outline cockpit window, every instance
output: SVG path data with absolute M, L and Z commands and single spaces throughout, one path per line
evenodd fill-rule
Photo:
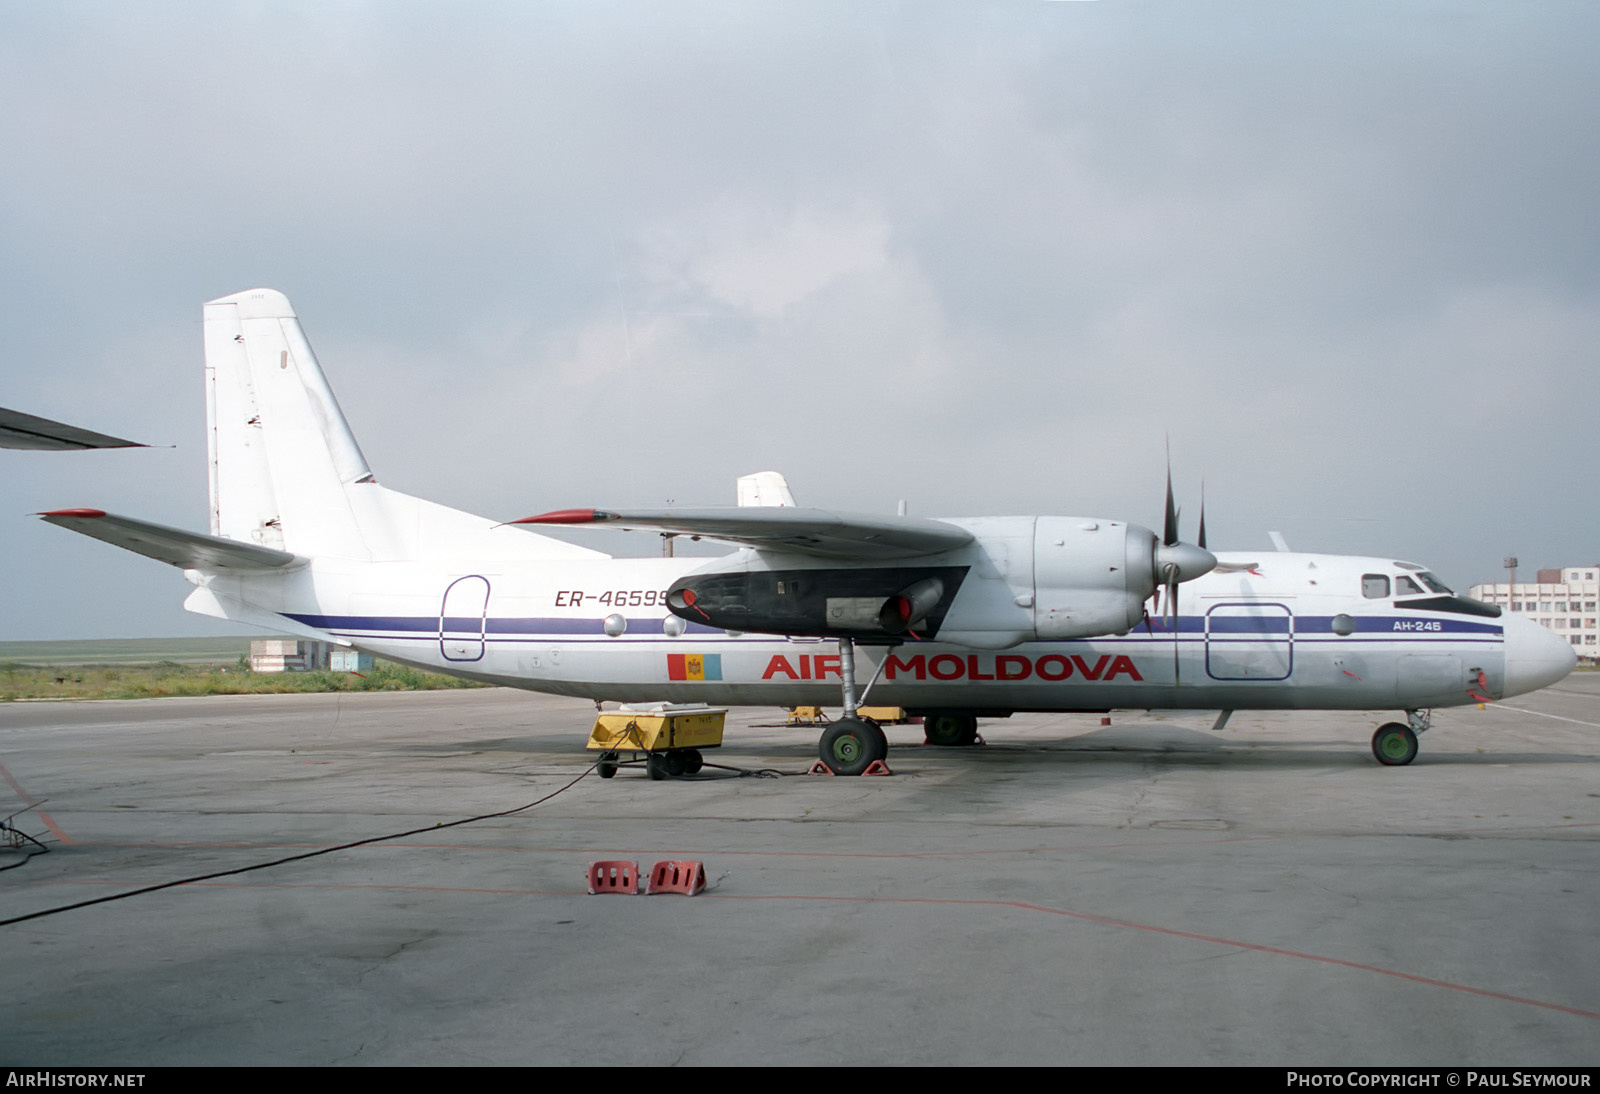
M 1433 592 L 1452 596 L 1454 591 L 1447 587 L 1434 575 L 1430 572 L 1421 572 L 1417 578 Z
M 1403 575 L 1398 575 L 1395 580 L 1395 594 L 1397 596 L 1424 595 L 1424 590 L 1420 587 L 1410 577 Z
M 1390 583 L 1387 575 L 1377 574 L 1367 574 L 1362 576 L 1362 592 L 1364 597 L 1370 599 L 1379 599 L 1389 597 Z

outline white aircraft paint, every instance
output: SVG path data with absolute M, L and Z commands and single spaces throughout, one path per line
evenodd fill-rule
M 1412 732 L 1427 727 L 1426 709 L 1519 695 L 1562 679 L 1576 662 L 1570 645 L 1531 622 L 1426 587 L 1423 567 L 1390 559 L 1275 552 L 1258 557 L 1187 550 L 1164 583 L 1160 541 L 1136 524 L 1082 517 L 856 517 L 797 508 L 782 476 L 767 472 L 741 483 L 739 509 L 639 515 L 637 526 L 694 531 L 709 527 L 745 546 L 726 559 L 620 559 L 393 491 L 376 482 L 286 297 L 262 288 L 207 303 L 204 312 L 211 508 L 210 536 L 90 510 L 58 510 L 44 519 L 183 568 L 194 587 L 184 606 L 197 613 L 350 645 L 399 662 L 527 689 L 605 700 L 832 706 L 842 693 L 839 637 L 732 632 L 668 607 L 668 591 L 697 575 L 803 573 L 828 581 L 901 567 L 940 568 L 962 575 L 942 586 L 937 634 L 861 637 L 857 670 L 875 703 L 961 718 L 1018 711 L 1080 711 L 1119 708 L 1404 710 Z M 1408 762 L 1415 739 L 1391 749 L 1387 762 Z M 536 518 L 550 523 L 599 517 L 581 512 Z M 1180 612 L 1160 599 L 1181 588 Z

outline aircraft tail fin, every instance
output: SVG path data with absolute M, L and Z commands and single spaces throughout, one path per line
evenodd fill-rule
M 736 481 L 737 505 L 741 507 L 795 507 L 796 503 L 784 476 L 779 472 L 766 471 L 740 476 Z
M 371 555 L 344 491 L 349 486 L 374 479 L 287 298 L 274 290 L 254 289 L 205 304 L 203 315 L 207 399 L 211 534 L 295 553 L 367 557 Z
M 306 557 L 329 556 L 360 560 L 426 559 L 467 553 L 480 560 L 605 557 L 592 551 L 388 490 L 376 481 L 287 297 L 271 289 L 253 289 L 209 302 L 203 308 L 212 535 Z

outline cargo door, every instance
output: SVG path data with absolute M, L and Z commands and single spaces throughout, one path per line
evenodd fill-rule
M 1290 608 L 1282 603 L 1218 603 L 1208 610 L 1206 618 L 1206 662 L 1208 675 L 1213 679 L 1232 681 L 1281 681 L 1289 678 L 1293 669 L 1293 620 Z

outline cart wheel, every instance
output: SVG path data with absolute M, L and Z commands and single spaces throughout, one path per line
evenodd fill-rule
M 690 775 L 698 773 L 703 767 L 703 756 L 697 749 L 686 749 L 681 754 L 683 762 L 683 773 Z
M 686 758 L 681 750 L 669 750 L 663 758 L 663 765 L 667 774 L 674 777 L 683 775 L 687 769 Z
M 654 752 L 646 753 L 646 768 L 650 779 L 656 781 L 665 780 L 669 774 L 666 765 L 666 759 L 664 755 Z

